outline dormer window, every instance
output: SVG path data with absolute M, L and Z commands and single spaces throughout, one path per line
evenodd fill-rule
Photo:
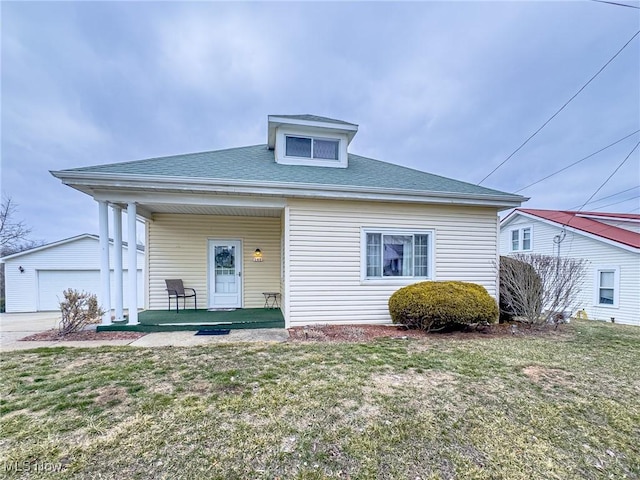
M 285 155 L 289 157 L 297 157 L 318 159 L 327 160 L 338 160 L 339 156 L 339 140 L 317 138 L 311 137 L 292 136 L 286 135 L 286 151 Z
M 305 115 L 270 115 L 268 121 L 268 148 L 274 150 L 274 158 L 276 163 L 286 165 L 338 168 L 348 168 L 348 146 L 357 132 L 358 126 L 344 121 L 313 115 L 303 114 Z

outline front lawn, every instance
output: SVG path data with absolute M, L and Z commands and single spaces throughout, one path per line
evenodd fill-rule
M 90 349 L 47 349 L 1 354 L 1 470 L 5 478 L 45 478 L 236 479 L 254 478 L 447 479 L 556 479 L 636 478 L 640 477 L 640 328 L 578 321 L 551 335 L 460 339 L 434 335 L 425 340 L 389 339 L 360 343 L 221 344 L 203 347 L 142 349 L 129 347 Z

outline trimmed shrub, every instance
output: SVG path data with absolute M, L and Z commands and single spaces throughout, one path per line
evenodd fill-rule
M 428 331 L 437 330 L 456 325 L 466 325 L 484 322 L 493 323 L 497 321 L 499 312 L 496 302 L 482 286 L 473 283 L 454 281 L 426 281 L 404 287 L 396 291 L 389 299 L 389 310 L 393 323 L 402 324 L 410 328 L 416 328 Z

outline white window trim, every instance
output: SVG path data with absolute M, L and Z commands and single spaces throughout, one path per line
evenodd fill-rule
M 330 138 L 326 137 L 314 136 L 298 134 L 285 134 L 285 158 L 296 158 L 308 160 L 315 160 L 331 162 L 339 162 L 340 139 Z M 290 137 L 293 138 L 311 139 L 311 156 L 309 157 L 290 155 L 286 155 L 286 139 Z M 315 140 L 338 142 L 338 158 L 333 159 L 329 158 L 321 158 L 314 156 L 315 144 Z
M 518 225 L 511 228 L 508 231 L 509 252 L 517 253 L 522 252 L 532 252 L 534 248 L 534 230 L 532 224 L 527 224 L 525 225 Z M 521 248 L 523 236 L 523 230 L 530 229 L 530 248 L 526 250 Z M 513 231 L 519 231 L 519 238 L 518 249 L 516 250 L 513 249 L 512 234 Z
M 276 134 L 275 157 L 277 163 L 287 165 L 316 166 L 334 168 L 347 168 L 348 164 L 348 154 L 347 150 L 348 138 L 346 134 L 329 131 L 321 131 L 307 127 L 279 127 Z M 286 136 L 308 138 L 322 140 L 335 140 L 339 141 L 338 150 L 338 159 L 322 159 L 305 157 L 289 156 L 286 155 Z
M 366 285 L 406 285 L 418 282 L 418 281 L 435 280 L 435 229 L 424 229 L 377 227 L 363 227 L 361 230 L 361 249 L 360 253 L 361 275 L 361 284 Z M 428 268 L 429 275 L 425 277 L 419 276 L 385 277 L 367 277 L 367 249 L 366 238 L 368 233 L 387 235 L 429 235 Z
M 601 308 L 615 309 L 619 308 L 620 278 L 620 266 L 604 265 L 594 267 L 594 306 Z M 600 295 L 600 272 L 614 272 L 614 295 L 613 304 L 603 304 L 599 303 Z

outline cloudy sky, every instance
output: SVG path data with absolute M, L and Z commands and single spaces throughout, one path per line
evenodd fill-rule
M 351 146 L 351 152 L 478 184 L 564 104 L 640 30 L 640 10 L 590 1 L 552 2 L 435 2 L 375 3 L 63 2 L 2 2 L 1 6 L 1 119 L 1 192 L 19 205 L 19 217 L 33 228 L 32 238 L 49 242 L 86 232 L 97 233 L 97 204 L 89 197 L 65 186 L 49 174 L 50 170 L 266 143 L 267 115 L 311 113 L 349 121 L 361 126 Z M 512 158 L 481 184 L 531 197 L 525 206 L 532 208 L 567 209 L 580 207 L 626 158 L 640 139 L 638 132 L 558 175 L 523 190 L 519 190 L 605 147 L 640 129 L 640 39 L 638 35 L 569 105 Z M 599 192 L 585 209 L 637 213 L 640 209 L 640 152 L 638 148 Z

